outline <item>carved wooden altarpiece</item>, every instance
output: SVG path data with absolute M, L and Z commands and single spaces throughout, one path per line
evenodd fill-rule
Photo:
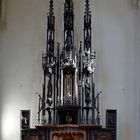
M 47 36 L 46 53 L 42 55 L 43 78 L 42 95 L 38 94 L 39 99 L 38 114 L 38 124 L 36 125 L 36 129 L 28 129 L 30 130 L 23 134 L 29 136 L 29 140 L 30 140 L 30 136 L 34 136 L 35 140 L 80 140 L 104 140 L 110 140 L 110 137 L 107 136 L 112 134 L 107 130 L 103 130 L 100 124 L 99 98 L 101 92 L 97 93 L 95 91 L 95 64 L 96 54 L 93 49 L 92 42 L 92 21 L 89 0 L 85 0 L 85 10 L 83 18 L 83 23 L 84 27 L 83 32 L 83 41 L 79 42 L 79 46 L 75 46 L 74 21 L 74 4 L 75 0 L 64 0 L 64 11 L 63 16 L 64 22 L 64 29 L 63 44 L 55 43 L 55 21 L 54 4 L 53 0 L 50 0 L 49 11 L 47 17 Z M 101 135 L 103 132 L 104 136 Z M 108 135 L 105 137 L 106 133 Z

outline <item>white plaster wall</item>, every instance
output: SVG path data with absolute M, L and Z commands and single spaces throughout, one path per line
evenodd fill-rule
M 136 100 L 135 95 L 136 97 L 135 84 L 135 71 L 136 67 L 135 62 L 135 43 L 136 19 L 135 12 L 130 6 L 128 0 L 105 0 L 103 1 L 97 0 L 97 7 L 96 11 L 97 15 L 97 35 L 95 40 L 97 41 L 96 45 L 97 53 L 97 84 L 98 89 L 103 88 L 103 93 L 101 101 L 102 101 L 101 108 L 101 112 L 103 112 L 102 116 L 105 118 L 105 112 L 104 114 L 106 108 L 112 108 L 117 109 L 118 117 L 118 124 L 117 128 L 118 128 L 117 134 L 118 140 L 129 140 L 136 139 L 135 134 L 136 120 L 135 122 L 136 114 Z M 105 120 L 105 119 L 101 121 L 105 124 Z
M 140 57 L 140 9 L 136 11 L 137 17 L 136 28 L 137 26 L 136 34 L 135 39 L 136 37 L 136 51 L 135 49 L 136 53 L 136 59 L 135 63 L 136 67 L 136 72 L 135 77 L 136 75 L 135 79 L 136 91 L 136 122 L 139 122 L 140 118 L 140 73 L 139 75 L 140 71 L 140 65 L 139 61 Z M 136 136 L 138 140 L 140 136 L 139 131 L 140 133 L 140 124 L 138 123 L 136 123 Z
M 118 140 L 139 140 L 139 132 L 140 128 L 137 122 L 139 119 L 139 91 L 139 76 L 140 64 L 139 66 L 140 52 L 139 43 L 140 33 L 137 29 L 140 29 L 140 20 L 138 12 L 131 8 L 129 0 L 91 0 L 92 15 L 94 19 L 93 23 L 95 35 L 94 34 L 93 44 L 97 54 L 97 64 L 96 71 L 97 91 L 103 88 L 103 93 L 101 96 L 101 122 L 104 127 L 105 125 L 105 109 L 117 109 L 118 113 Z M 36 121 L 37 103 L 38 101 L 35 92 L 41 93 L 42 78 L 41 59 L 42 52 L 45 50 L 46 20 L 46 13 L 48 9 L 48 0 L 7 0 L 6 21 L 7 24 L 5 28 L 0 30 L 0 124 L 1 128 L 0 135 L 0 140 L 20 140 L 20 110 L 25 109 L 30 109 L 32 116 L 31 126 L 34 127 Z M 77 47 L 82 36 L 82 31 L 83 25 L 80 24 L 83 22 L 83 13 L 84 6 L 81 0 L 75 0 L 75 7 L 75 24 L 75 43 Z M 57 0 L 55 3 L 55 9 L 57 23 L 56 34 L 57 35 L 56 40 L 63 44 L 63 28 L 62 19 L 63 1 Z
M 35 92 L 41 92 L 42 79 L 41 62 L 42 52 L 45 45 L 45 24 L 46 8 L 48 4 L 46 0 L 39 1 L 37 0 L 8 0 L 7 3 L 6 17 L 6 21 L 7 25 L 4 29 L 0 31 L 0 47 L 1 65 L 0 76 L 1 74 L 0 83 L 1 87 L 0 91 L 1 97 L 1 104 L 2 104 L 0 116 L 1 116 L 1 140 L 20 140 L 20 110 L 27 109 L 31 110 L 32 117 L 31 122 L 32 128 L 35 124 L 36 117 L 37 99 Z

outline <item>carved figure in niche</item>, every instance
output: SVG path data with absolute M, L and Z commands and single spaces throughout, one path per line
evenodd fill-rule
M 94 58 L 92 57 L 94 57 L 92 53 L 91 52 L 90 61 L 87 69 L 91 75 L 91 73 L 94 73 L 95 66 L 94 62 Z
M 72 29 L 73 25 L 73 6 L 71 2 L 72 1 L 67 1 L 66 5 L 65 6 L 65 14 L 64 19 L 65 17 L 65 22 L 64 25 L 65 23 L 65 28 L 68 29 Z
M 71 97 L 72 92 L 71 94 L 72 90 L 72 75 L 68 72 L 69 73 L 65 75 L 65 93 L 66 93 L 65 97 L 68 99 L 72 98 Z
M 89 32 L 88 30 L 87 33 L 85 40 L 85 45 L 86 51 L 90 51 L 89 50 L 91 46 L 90 42 L 91 44 Z
M 54 29 L 55 20 L 53 14 L 54 13 L 49 13 L 48 16 L 48 28 L 50 29 Z
M 71 2 L 71 0 L 67 0 L 66 4 L 65 5 L 65 13 L 72 13 L 72 10 L 73 6 Z
M 65 15 L 65 28 L 68 29 L 72 29 L 73 27 L 73 20 L 72 15 L 70 15 L 69 13 Z
M 52 33 L 50 33 L 48 40 L 48 54 L 51 58 L 53 56 L 54 52 L 54 42 L 52 38 Z
M 48 112 L 49 122 L 50 124 L 52 120 L 51 117 L 51 110 L 49 108 Z
M 90 84 L 88 80 L 86 80 L 85 87 L 85 101 L 88 106 L 91 101 L 90 96 Z
M 84 53 L 83 56 L 83 74 L 84 74 L 88 77 L 89 77 L 89 73 L 88 69 L 89 65 L 89 60 L 86 56 L 86 53 Z
M 91 12 L 90 11 L 85 13 L 86 15 L 84 17 L 84 27 L 87 28 L 91 28 Z
M 68 52 L 72 50 L 73 46 L 72 42 L 73 44 L 72 39 L 71 31 L 67 31 L 67 33 L 65 43 L 66 51 Z
M 73 120 L 72 121 L 72 117 L 69 112 L 66 114 L 66 122 L 69 124 L 71 124 Z
M 66 59 L 64 59 L 64 64 L 67 66 L 71 65 L 70 64 L 70 59 L 67 55 Z
M 48 89 L 47 96 L 47 102 L 49 105 L 50 107 L 52 103 L 52 89 L 51 76 L 50 79 L 49 78 L 47 89 Z

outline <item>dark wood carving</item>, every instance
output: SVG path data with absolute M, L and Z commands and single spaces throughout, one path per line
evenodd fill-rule
M 37 130 L 35 129 L 30 129 L 28 130 L 22 130 L 21 133 L 21 137 L 22 135 L 21 140 L 39 140 L 39 135 Z
M 103 128 L 99 130 L 98 130 L 96 134 L 96 140 L 112 140 L 111 133 L 111 131 L 109 129 Z

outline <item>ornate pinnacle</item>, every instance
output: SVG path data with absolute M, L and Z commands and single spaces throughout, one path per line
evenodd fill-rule
M 90 14 L 89 1 L 90 0 L 86 0 L 85 3 L 86 3 L 85 6 L 85 14 L 88 15 Z
M 73 0 L 66 0 L 65 2 L 69 7 L 70 9 L 73 5 Z
M 50 2 L 49 9 L 50 7 L 49 12 L 50 16 L 52 16 L 53 18 L 54 14 L 54 9 L 53 0 L 50 0 Z
M 53 0 L 50 0 L 49 8 L 48 17 L 48 30 L 54 30 L 55 23 L 54 10 Z
M 89 6 L 89 0 L 85 0 L 85 9 L 84 22 L 84 29 L 90 29 L 91 27 L 91 12 Z

